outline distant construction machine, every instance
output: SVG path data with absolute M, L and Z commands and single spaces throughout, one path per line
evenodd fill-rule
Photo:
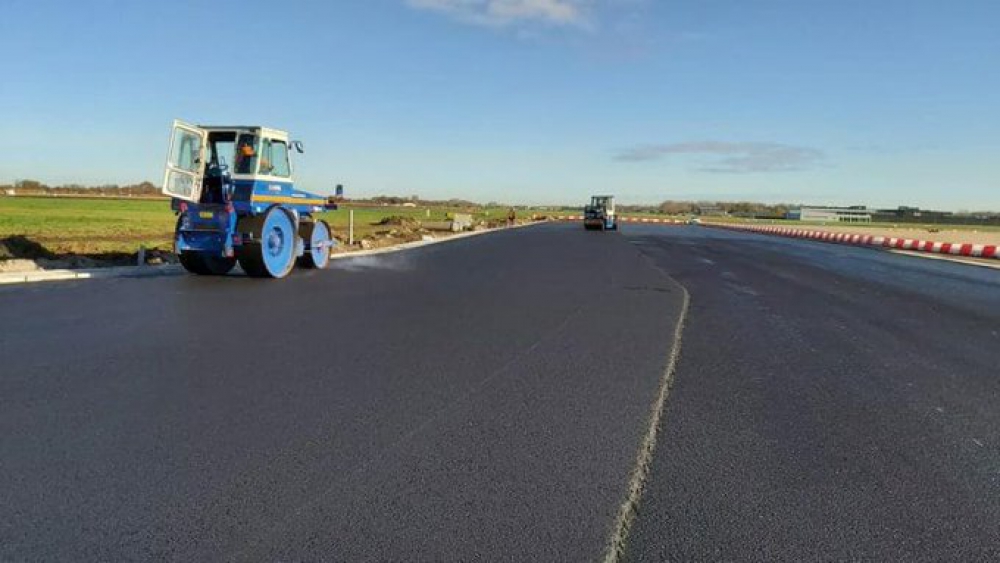
M 597 195 L 592 196 L 590 204 L 584 207 L 584 225 L 586 230 L 618 230 L 618 217 L 615 210 L 614 196 L 610 195 Z
M 330 226 L 315 214 L 338 208 L 332 199 L 294 189 L 289 149 L 303 152 L 301 141 L 290 141 L 287 132 L 256 126 L 197 126 L 174 121 L 162 191 L 172 198 L 171 207 L 178 215 L 173 242 L 181 263 L 189 272 L 202 275 L 224 275 L 233 269 L 237 261 L 246 274 L 253 277 L 282 278 L 292 271 L 297 261 L 301 266 L 320 269 L 327 266 L 334 241 Z

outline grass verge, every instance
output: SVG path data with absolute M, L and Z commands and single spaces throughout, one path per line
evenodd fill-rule
M 21 258 L 82 256 L 100 260 L 134 254 L 141 247 L 168 252 L 172 249 L 173 231 L 176 220 L 167 200 L 30 197 L 0 197 L 0 242 L 12 240 L 14 249 L 33 248 L 38 256 L 1 256 L 8 258 Z M 407 229 L 404 225 L 378 224 L 388 217 L 402 218 L 404 223 L 443 222 L 452 213 L 470 213 L 475 221 L 490 223 L 506 221 L 507 209 L 496 207 L 459 208 L 446 207 L 359 206 L 347 204 L 339 210 L 317 215 L 332 225 L 336 237 L 346 242 L 350 208 L 354 210 L 354 237 L 357 241 Z M 525 218 L 546 212 L 520 209 L 517 216 Z

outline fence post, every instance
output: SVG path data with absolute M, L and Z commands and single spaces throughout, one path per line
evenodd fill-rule
M 349 246 L 353 246 L 354 242 L 354 210 L 350 208 L 349 213 Z

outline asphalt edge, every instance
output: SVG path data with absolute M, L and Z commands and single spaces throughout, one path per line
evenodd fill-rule
M 744 224 L 702 223 L 702 226 L 740 232 L 747 232 L 785 238 L 793 238 L 838 244 L 934 254 L 944 256 L 989 259 L 1000 259 L 1000 245 L 980 243 L 956 243 L 876 235 L 866 235 L 787 227 L 762 224 Z
M 85 269 L 63 269 L 0 273 L 0 286 L 55 281 L 101 279 L 125 277 L 151 277 L 183 274 L 183 270 L 179 265 L 170 264 L 161 266 L 132 266 Z M 375 249 L 346 252 L 332 255 L 330 260 L 339 260 L 391 253 L 485 234 L 534 226 L 545 223 L 547 221 L 538 221 L 514 226 L 461 233 L 428 240 L 421 240 Z
M 942 261 L 989 269 L 1000 270 L 1000 246 L 968 243 L 946 243 L 894 237 L 879 237 L 872 235 L 866 235 L 800 230 L 798 234 L 787 234 L 771 230 L 761 230 L 754 228 L 738 228 L 717 223 L 704 223 L 700 226 L 757 235 L 804 240 L 810 242 L 837 244 L 886 252 L 902 256 Z M 941 251 L 947 244 L 949 249 L 948 254 Z M 963 254 L 963 249 L 967 249 L 969 254 Z M 982 255 L 989 250 L 989 256 Z M 780 230 L 785 228 L 771 227 Z
M 619 563 L 623 559 L 632 525 L 637 513 L 649 474 L 665 409 L 673 383 L 677 364 L 681 353 L 683 332 L 687 319 L 690 302 L 690 295 L 687 289 L 655 264 L 650 264 L 680 288 L 683 296 L 682 305 L 674 333 L 665 371 L 651 409 L 648 429 L 640 444 L 635 465 L 629 480 L 626 497 L 618 512 L 611 537 L 603 559 L 604 563 Z
M 184 271 L 176 263 L 160 266 L 125 266 L 101 268 L 38 270 L 19 272 L 0 273 L 0 286 L 6 285 L 25 284 L 52 281 L 99 279 L 125 277 L 149 277 L 175 275 Z
M 873 248 L 873 250 L 881 250 L 895 255 L 934 260 L 996 270 L 1000 270 L 1000 260 L 996 260 L 988 258 L 980 258 L 938 254 L 930 253 L 921 251 L 903 250 L 899 250 L 891 248 Z
M 549 221 L 536 221 L 508 227 L 503 227 L 466 232 L 425 240 L 420 240 L 374 249 L 355 251 L 350 251 L 331 255 L 331 260 L 340 260 L 391 253 L 416 248 L 487 234 L 525 228 L 547 223 Z

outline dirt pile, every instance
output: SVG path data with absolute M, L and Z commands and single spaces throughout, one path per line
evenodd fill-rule
M 372 234 L 362 239 L 358 244 L 362 249 L 381 248 L 414 241 L 421 240 L 428 231 L 420 228 L 413 230 L 404 228 L 402 229 L 394 229 L 384 232 Z
M 37 242 L 20 235 L 16 235 L 0 239 L 0 260 L 27 259 L 25 260 L 46 259 L 54 259 L 57 257 L 42 245 Z
M 106 252 L 90 254 L 56 254 L 40 243 L 20 235 L 16 235 L 0 239 L 0 272 L 12 272 L 59 269 L 85 269 L 136 265 L 138 261 L 138 253 L 115 252 Z M 172 251 L 153 248 L 144 252 L 145 264 L 158 265 L 178 262 Z
M 367 229 L 361 234 L 356 234 L 353 248 L 348 245 L 348 235 L 345 229 L 334 230 L 334 236 L 339 243 L 333 252 L 345 252 L 354 249 L 368 249 L 381 248 L 403 243 L 420 240 L 430 232 L 421 222 L 415 218 L 397 215 L 385 217 L 369 225 L 373 227 L 379 227 L 373 230 Z
M 384 226 L 394 226 L 405 227 L 411 229 L 419 229 L 421 225 L 420 221 L 410 217 L 396 215 L 392 215 L 383 218 L 373 225 Z

